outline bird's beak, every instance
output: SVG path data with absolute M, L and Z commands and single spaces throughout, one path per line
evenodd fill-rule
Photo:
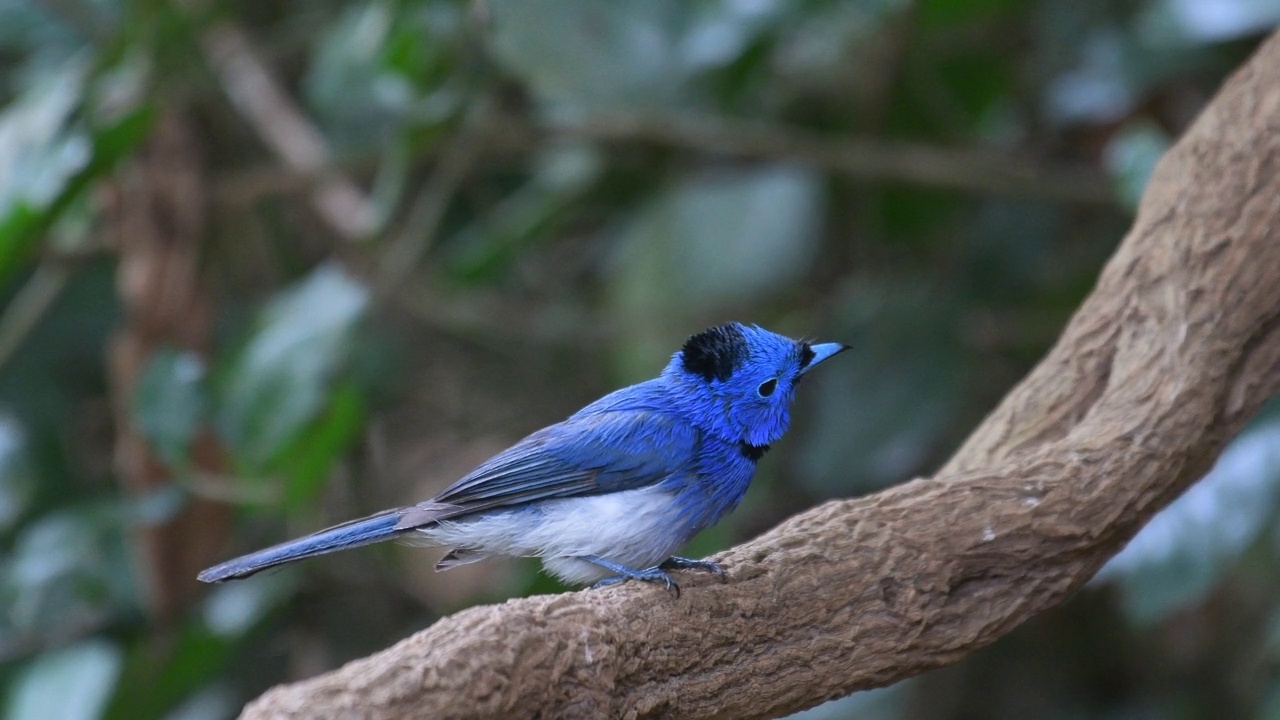
M 812 359 L 802 372 L 806 373 L 826 360 L 846 350 L 850 350 L 850 346 L 840 343 L 823 343 L 811 345 L 810 348 L 814 354 Z

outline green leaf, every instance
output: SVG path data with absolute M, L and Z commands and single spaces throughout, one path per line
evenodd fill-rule
M 413 100 L 413 89 L 402 77 L 384 71 L 380 56 L 395 18 L 388 3 L 372 2 L 353 6 L 334 23 L 319 45 L 304 86 L 310 102 L 339 146 L 357 146 L 374 144 L 395 130 L 395 123 Z
M 13 544 L 13 548 L 0 567 L 0 622 L 18 634 L 55 636 L 65 630 L 121 610 L 136 610 L 140 603 L 137 584 L 133 582 L 121 531 L 123 516 L 104 508 L 90 507 L 60 510 L 49 513 L 22 527 Z
M 92 156 L 92 143 L 86 133 L 67 127 L 83 93 L 88 64 L 81 57 L 70 61 L 36 80 L 0 115 L 0 278 L 7 276 L 17 262 L 25 260 L 33 240 L 29 229 L 41 224 L 42 213 L 52 206 L 77 173 L 88 167 Z
M 250 474 L 264 474 L 280 452 L 321 413 L 328 401 L 330 384 L 351 353 L 351 337 L 369 302 L 369 291 L 334 265 L 323 265 L 298 284 L 280 293 L 261 315 L 256 331 L 222 374 L 217 401 L 217 425 L 242 470 Z
M 337 461 L 360 435 L 365 423 L 366 413 L 362 391 L 353 382 L 345 382 L 338 385 L 331 397 L 329 407 L 323 418 L 306 432 L 299 434 L 282 455 L 282 471 L 287 479 L 284 496 L 286 509 L 294 510 L 307 506 L 316 498 Z
M 759 296 L 789 289 L 802 277 L 816 257 L 822 213 L 822 186 L 817 176 L 808 171 L 783 165 L 743 171 L 701 174 L 677 183 L 639 213 L 621 237 L 621 251 L 612 285 L 618 307 L 626 316 L 618 324 L 635 329 L 628 340 L 645 346 L 627 356 L 638 365 L 626 373 L 635 377 L 656 358 L 665 357 L 680 337 L 678 329 Z
M 6 717 L 12 720 L 30 720 L 36 718 L 57 718 L 61 720 L 95 720 L 101 716 L 121 670 L 122 654 L 116 645 L 103 640 L 90 640 L 74 646 L 39 655 L 17 678 L 6 703 Z
M 137 107 L 90 131 L 72 121 L 85 89 L 86 65 L 82 60 L 71 60 L 54 75 L 36 83 L 0 116 L 0 282 L 12 276 L 30 256 L 41 236 L 92 181 L 108 172 L 120 158 L 135 149 L 150 127 L 153 112 L 149 106 Z
M 339 149 L 372 149 L 385 146 L 385 142 L 409 122 L 415 122 L 420 130 L 434 128 L 451 119 L 462 105 L 465 73 L 455 72 L 460 59 L 464 24 L 461 7 L 447 4 L 409 4 L 377 1 L 349 7 L 329 28 L 318 43 L 304 83 L 305 96 L 328 135 Z
M 660 197 L 633 225 L 625 242 L 658 257 L 667 282 L 655 285 L 675 303 L 727 304 L 790 284 L 808 268 L 814 258 L 821 207 L 821 189 L 816 177 L 804 170 L 784 166 L 729 174 L 706 174 L 681 183 Z
M 524 79 L 547 112 L 560 117 L 572 117 L 590 109 L 670 106 L 683 96 L 690 73 L 680 54 L 683 24 L 687 21 L 687 6 L 675 0 L 647 0 L 643 2 L 611 3 L 577 0 L 549 3 L 518 0 L 497 0 L 489 4 L 492 15 L 492 47 L 496 60 L 515 76 Z
M 147 135 L 151 127 L 155 113 L 154 108 L 150 106 L 142 106 L 123 113 L 111 122 L 95 128 L 93 132 L 93 163 L 90 169 L 100 174 L 106 172 L 117 162 L 135 149 Z
M 133 410 L 137 422 L 145 438 L 160 457 L 172 467 L 183 467 L 187 464 L 189 446 L 205 417 L 208 403 L 204 382 L 206 369 L 203 359 L 193 352 L 164 348 L 155 353 L 142 375 L 135 394 Z
M 89 164 L 91 145 L 85 133 L 68 131 L 67 125 L 79 103 L 87 75 L 87 65 L 81 58 L 65 63 L 55 71 L 34 82 L 0 115 L 0 216 L 7 215 L 12 206 L 22 203 L 38 206 L 47 205 L 56 197 L 69 178 Z
M 534 239 L 552 234 L 556 220 L 567 213 L 574 203 L 588 191 L 599 177 L 602 169 L 601 154 L 592 147 L 581 145 L 565 145 L 552 148 L 537 159 L 534 175 L 528 182 L 450 239 L 449 270 L 454 276 L 464 280 L 473 280 L 488 275 L 516 256 L 518 250 Z

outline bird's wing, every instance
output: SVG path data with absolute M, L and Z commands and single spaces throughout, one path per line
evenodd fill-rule
M 700 434 L 697 428 L 678 416 L 649 410 L 618 410 L 577 416 L 538 431 L 489 460 L 427 502 L 406 511 L 397 528 L 413 527 L 437 520 L 494 508 L 547 499 L 621 491 L 650 485 L 686 468 L 695 454 Z

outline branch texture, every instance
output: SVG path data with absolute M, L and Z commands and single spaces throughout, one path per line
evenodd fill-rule
M 999 406 L 939 474 L 856 500 L 831 502 L 794 517 L 761 537 L 723 554 L 728 583 L 688 576 L 680 599 L 637 582 L 603 590 L 527 598 L 460 612 L 386 650 L 314 679 L 276 688 L 247 707 L 244 717 L 476 718 L 766 718 L 792 712 L 850 692 L 888 684 L 958 660 L 1070 596 L 1154 514 L 1205 472 L 1223 445 L 1280 385 L 1280 83 L 1280 36 L 1275 36 L 1229 81 L 1181 141 L 1160 162 L 1129 234 L 1050 354 Z

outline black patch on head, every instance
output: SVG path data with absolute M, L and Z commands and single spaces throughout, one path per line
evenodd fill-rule
M 769 444 L 757 445 L 750 444 L 745 441 L 740 441 L 738 444 L 739 451 L 743 456 L 753 462 L 757 462 L 770 448 Z
M 733 373 L 748 357 L 748 349 L 745 337 L 738 323 L 728 323 L 705 330 L 688 338 L 682 349 L 682 364 L 686 371 L 701 376 L 708 381 L 714 379 L 722 381 L 727 380 Z
M 814 358 L 815 354 L 808 342 L 802 344 L 799 365 L 800 369 L 804 369 L 807 368 Z

